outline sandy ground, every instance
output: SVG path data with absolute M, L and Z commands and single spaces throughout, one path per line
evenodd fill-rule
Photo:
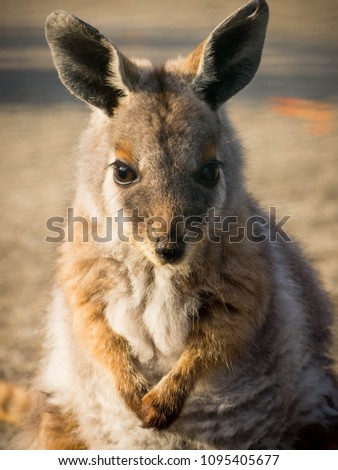
M 44 37 L 43 26 L 46 16 L 55 9 L 66 9 L 98 27 L 116 43 L 126 55 L 147 57 L 157 62 L 165 58 L 187 53 L 226 16 L 242 4 L 245 0 L 177 1 L 169 0 L 162 2 L 120 0 L 84 1 L 2 1 L 0 24 L 0 133 L 1 157 L 0 190 L 1 199 L 0 216 L 2 231 L 0 253 L 1 290 L 0 305 L 0 378 L 24 384 L 34 375 L 42 341 L 41 327 L 53 277 L 55 246 L 45 242 L 47 218 L 56 215 L 63 216 L 71 198 L 72 172 L 71 150 L 89 114 L 86 106 L 74 100 L 58 81 Z M 281 0 L 270 0 L 271 20 L 263 60 L 258 74 L 250 86 L 229 103 L 229 109 L 247 151 L 247 168 L 248 186 L 266 208 L 276 206 L 280 216 L 291 215 L 286 229 L 295 237 L 301 240 L 308 255 L 312 258 L 335 305 L 338 310 L 338 129 L 338 5 L 336 0 Z M 3 425 L 0 429 L 0 448 L 6 448 L 13 429 Z M 337 341 L 333 353 L 338 357 Z

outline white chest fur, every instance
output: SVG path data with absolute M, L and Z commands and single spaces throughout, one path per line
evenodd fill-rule
M 186 298 L 174 285 L 172 281 L 173 271 L 166 267 L 155 267 L 152 276 L 147 273 L 130 274 L 129 279 L 123 279 L 116 290 L 110 293 L 106 313 L 106 317 L 112 329 L 122 335 L 129 341 L 134 353 L 144 365 L 150 361 L 161 363 L 165 362 L 170 367 L 173 361 L 179 357 L 189 332 L 192 319 L 196 314 L 198 306 L 198 300 L 193 296 Z

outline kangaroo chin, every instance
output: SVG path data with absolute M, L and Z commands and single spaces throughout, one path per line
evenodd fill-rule
M 23 431 L 16 442 L 19 448 L 52 449 L 279 449 L 338 446 L 338 397 L 336 381 L 329 358 L 332 309 L 316 275 L 296 243 L 286 240 L 274 219 L 260 225 L 255 222 L 268 219 L 246 190 L 243 175 L 241 146 L 228 120 L 223 104 L 252 81 L 260 62 L 268 21 L 268 6 L 264 0 L 252 0 L 223 21 L 188 57 L 168 61 L 156 68 L 145 60 L 129 60 L 99 31 L 66 11 L 53 12 L 46 20 L 46 35 L 60 79 L 71 93 L 91 106 L 92 117 L 79 142 L 75 172 L 74 212 L 81 220 L 60 247 L 55 285 L 48 313 L 45 354 L 35 386 L 37 393 Z M 83 238 L 83 225 L 92 233 L 110 218 L 113 222 L 110 237 L 103 242 L 97 235 Z

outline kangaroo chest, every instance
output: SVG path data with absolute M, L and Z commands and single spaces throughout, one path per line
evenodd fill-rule
M 146 273 L 138 273 L 122 280 L 119 284 L 109 295 L 106 311 L 106 317 L 112 329 L 126 338 L 131 346 L 135 355 L 143 365 L 152 364 L 153 368 L 155 363 L 165 369 L 170 368 L 173 362 L 178 358 L 181 353 L 190 330 L 193 319 L 197 313 L 199 301 L 196 295 L 187 296 L 183 294 L 172 281 L 172 271 L 160 268 L 154 271 L 153 276 L 149 277 Z

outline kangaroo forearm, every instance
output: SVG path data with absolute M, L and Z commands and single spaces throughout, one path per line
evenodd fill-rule
M 220 322 L 218 317 L 226 315 L 221 312 L 215 312 L 207 318 L 203 318 L 197 327 L 193 328 L 183 352 L 178 360 L 171 370 L 142 400 L 143 422 L 146 427 L 164 428 L 170 425 L 180 414 L 187 398 L 193 390 L 198 380 L 211 371 L 215 371 L 218 365 L 224 364 L 231 370 L 233 362 L 247 349 L 248 343 L 252 337 L 253 328 L 243 327 L 245 313 L 227 321 Z
M 89 351 L 93 358 L 107 369 L 113 375 L 117 389 L 128 406 L 137 414 L 140 407 L 142 397 L 148 390 L 148 384 L 136 367 L 127 340 L 112 330 L 109 326 L 104 316 L 104 305 L 99 303 L 91 302 L 82 305 L 78 305 L 72 312 L 72 322 L 74 333 L 83 346 Z
M 112 330 L 105 317 L 106 298 L 113 285 L 113 277 L 110 273 L 112 263 L 107 259 L 84 259 L 80 256 L 74 260 L 68 253 L 69 247 L 64 246 L 64 263 L 59 272 L 59 279 L 63 286 L 64 294 L 70 310 L 70 318 L 74 335 L 80 343 L 91 355 L 94 360 L 106 368 L 114 378 L 116 387 L 128 406 L 137 414 L 140 406 L 142 396 L 148 391 L 148 384 L 137 368 L 128 343 L 126 339 Z M 78 249 L 80 254 L 84 247 L 80 243 Z

